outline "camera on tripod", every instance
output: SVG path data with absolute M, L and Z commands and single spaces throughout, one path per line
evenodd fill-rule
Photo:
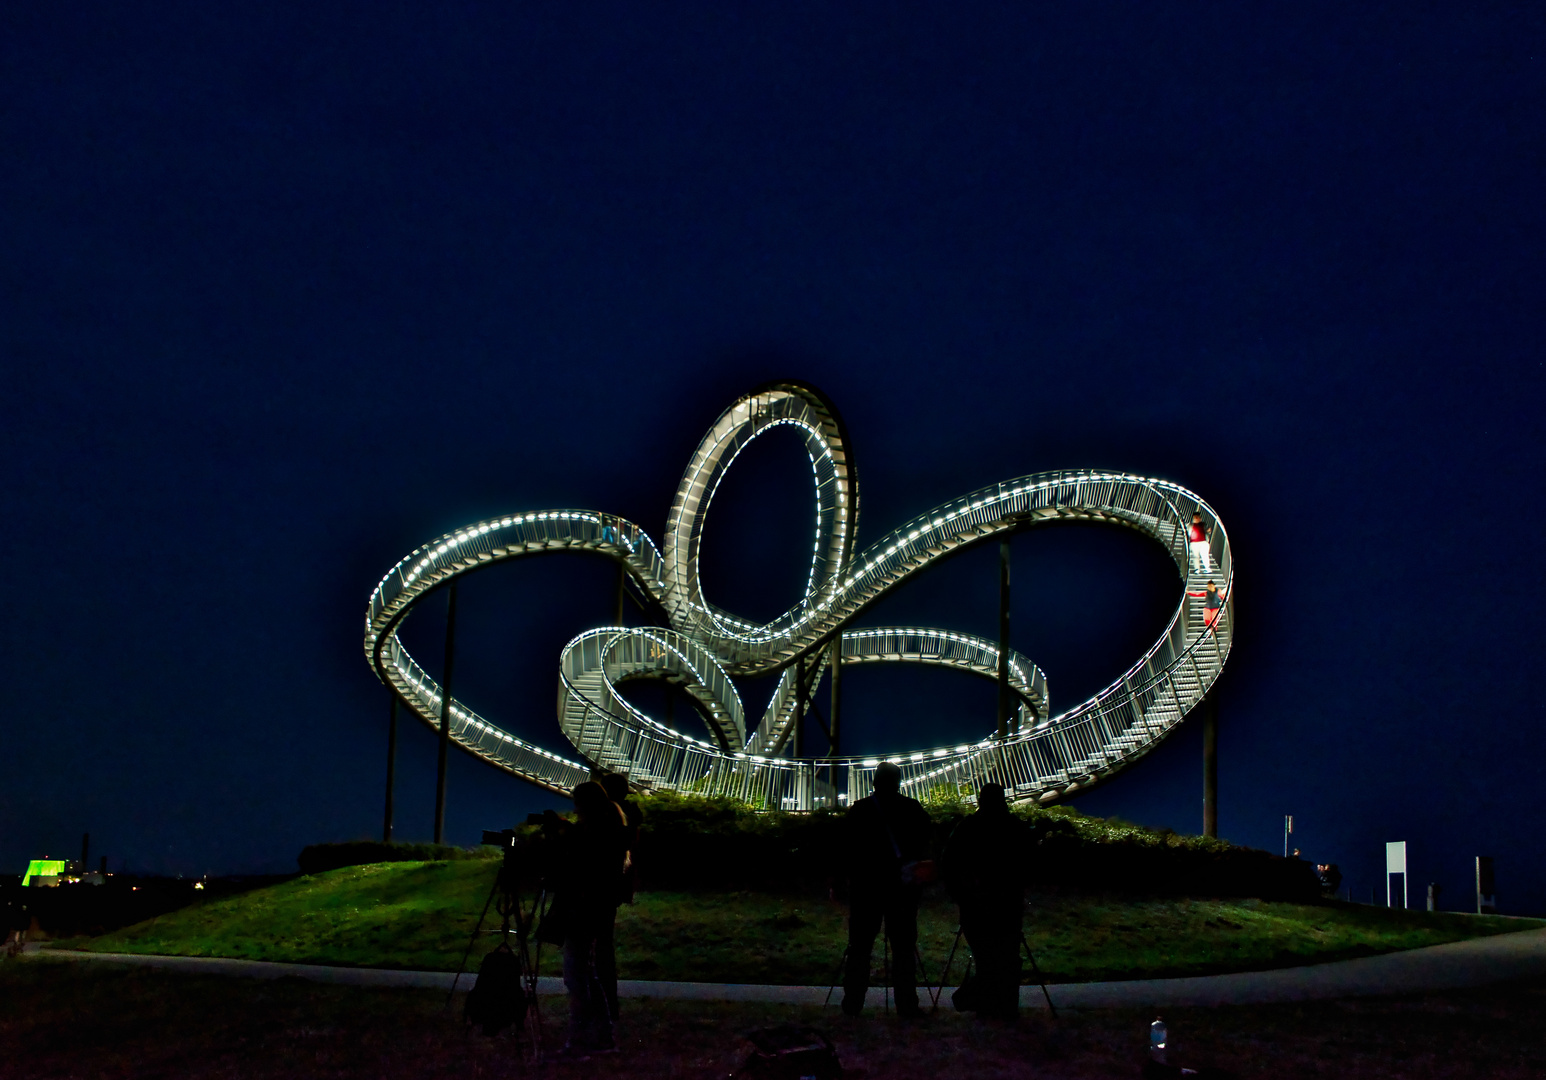
M 551 810 L 541 814 L 530 814 L 524 827 L 482 831 L 482 844 L 501 848 L 503 861 L 451 987 L 453 992 L 480 933 L 498 933 L 500 942 L 481 962 L 477 980 L 465 1003 L 465 1016 L 491 1036 L 509 1025 L 528 1027 L 534 1046 L 541 1037 L 536 1005 L 538 955 L 532 953 L 533 946 L 540 953 L 541 943 L 533 939 L 544 914 L 549 872 L 570 824 Z M 501 918 L 499 930 L 483 931 L 483 925 L 491 906 Z M 528 889 L 529 899 L 522 901 L 523 888 Z
M 518 880 L 530 881 L 539 887 L 545 883 L 558 848 L 572 824 L 551 810 L 530 814 L 523 826 L 498 830 L 483 830 L 481 844 L 500 848 L 504 855 L 505 888 L 514 888 Z

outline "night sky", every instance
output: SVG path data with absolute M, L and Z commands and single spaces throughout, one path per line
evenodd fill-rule
M 77 852 L 84 829 L 113 868 L 190 874 L 288 870 L 304 844 L 380 834 L 389 699 L 361 654 L 365 601 L 384 571 L 421 542 L 489 515 L 572 506 L 622 514 L 659 536 L 686 458 L 722 407 L 761 381 L 794 377 L 820 387 L 844 414 L 858 465 L 862 546 L 914 514 L 975 487 L 1045 469 L 1101 467 L 1164 477 L 1196 490 L 1221 513 L 1236 556 L 1238 642 L 1220 685 L 1221 835 L 1277 851 L 1288 812 L 1306 856 L 1340 863 L 1357 897 L 1382 886 L 1383 842 L 1409 840 L 1414 904 L 1432 880 L 1455 909 L 1471 903 L 1471 858 L 1495 855 L 1502 911 L 1546 914 L 1542 525 L 1546 15 L 1532 5 L 838 5 L 174 5 L 8 4 L 0 13 L 0 711 L 0 870 Z M 1044 668 L 1059 712 L 1118 676 L 1163 631 L 1180 583 L 1160 548 L 1124 531 L 1068 525 L 1015 538 L 1014 645 Z M 461 587 L 456 695 L 507 729 L 565 752 L 554 714 L 558 650 L 576 632 L 608 622 L 615 568 L 601 559 L 554 555 L 482 572 Z M 715 603 L 769 618 L 796 599 L 812 515 L 809 471 L 793 438 L 767 437 L 733 470 L 707 520 L 706 587 Z M 844 679 L 848 750 L 881 752 L 980 736 L 994 723 L 994 685 L 951 672 L 866 668 Z M 1144 761 L 1074 803 L 1082 810 L 1195 833 L 1201 828 L 1201 721 L 1193 717 Z M 996 636 L 996 556 L 993 548 L 967 551 L 888 597 L 857 625 L 910 621 Z M 462 844 L 560 801 L 458 753 L 449 770 L 448 839 Z M 398 838 L 429 838 L 435 738 L 415 721 L 400 740 Z M 432 597 L 411 617 L 403 638 L 437 672 L 444 605 Z M 741 684 L 754 716 L 773 684 Z

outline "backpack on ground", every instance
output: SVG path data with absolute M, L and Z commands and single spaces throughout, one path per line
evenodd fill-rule
M 506 1027 L 524 1022 L 529 1003 L 526 988 L 522 983 L 520 960 L 505 942 L 487 954 L 481 963 L 476 981 L 465 1002 L 464 1014 L 467 1021 L 481 1026 L 485 1035 L 493 1036 Z
M 839 1080 L 842 1069 L 832 1044 L 824 1034 L 811 1028 L 786 1024 L 745 1033 L 744 1037 L 755 1047 L 735 1076 L 736 1080 Z

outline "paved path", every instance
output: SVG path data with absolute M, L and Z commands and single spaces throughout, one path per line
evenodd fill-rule
M 1072 1008 L 1165 1007 L 1280 1002 L 1448 990 L 1530 978 L 1546 978 L 1546 928 L 1474 939 L 1380 956 L 1276 970 L 1201 977 L 1050 985 L 1055 1005 Z M 42 950 L 30 945 L 26 951 L 66 959 L 125 963 L 186 972 L 273 979 L 289 977 L 343 985 L 451 989 L 452 973 L 326 966 L 212 958 Z M 619 981 L 619 996 L 633 998 L 684 999 L 821 1005 L 827 997 L 827 987 L 644 981 Z M 1022 987 L 1021 1002 L 1026 1007 L 1046 1007 L 1040 986 Z M 541 977 L 538 992 L 559 995 L 565 991 L 560 978 Z M 869 1004 L 880 1005 L 880 990 L 871 989 Z M 458 987 L 469 988 L 473 977 L 463 974 Z M 948 1007 L 949 987 L 940 1004 Z

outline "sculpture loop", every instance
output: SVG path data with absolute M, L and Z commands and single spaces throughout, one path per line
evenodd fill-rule
M 1080 470 L 1034 474 L 969 493 L 901 525 L 858 554 L 852 553 L 858 513 L 857 481 L 843 426 L 832 404 L 810 386 L 786 381 L 741 396 L 716 419 L 690 460 L 670 509 L 662 552 L 637 524 L 587 510 L 549 510 L 488 519 L 424 545 L 395 565 L 373 591 L 366 619 L 365 650 L 372 667 L 423 721 L 439 730 L 440 688 L 403 648 L 396 629 L 419 599 L 462 573 L 495 562 L 556 550 L 591 551 L 620 562 L 639 590 L 662 605 L 671 627 L 604 627 L 580 633 L 561 652 L 557 707 L 560 727 L 584 760 L 563 757 L 508 734 L 453 699 L 450 736 L 464 749 L 521 778 L 562 793 L 589 778 L 593 766 L 627 773 L 641 787 L 734 795 L 760 805 L 803 810 L 857 799 L 868 792 L 879 757 L 788 757 L 798 669 L 814 686 L 840 634 L 840 663 L 906 662 L 945 665 L 996 679 L 998 644 L 972 635 L 919 627 L 847 628 L 878 597 L 959 547 L 1013 530 L 1070 520 L 1106 522 L 1139 531 L 1167 548 L 1184 583 L 1175 613 L 1161 638 L 1105 690 L 1055 718 L 1050 717 L 1045 676 L 1017 651 L 1009 656 L 1010 684 L 1019 701 L 1010 737 L 890 755 L 913 794 L 1000 781 L 1013 799 L 1051 802 L 1107 777 L 1151 749 L 1202 699 L 1223 668 L 1233 637 L 1232 561 L 1227 534 L 1212 509 L 1196 494 L 1167 481 L 1119 473 Z M 723 476 L 752 439 L 782 425 L 799 430 L 812 466 L 816 493 L 815 532 L 806 589 L 793 608 L 763 625 L 714 606 L 703 594 L 699 571 L 703 522 Z M 696 738 L 645 715 L 615 690 L 618 684 L 638 677 L 666 680 L 688 693 L 705 723 L 707 738 Z M 766 714 L 749 733 L 733 677 L 782 672 Z M 1224 605 L 1211 613 L 1194 601 L 1206 579 L 1217 581 Z M 1196 513 L 1207 531 L 1206 546 L 1191 545 L 1187 529 Z

